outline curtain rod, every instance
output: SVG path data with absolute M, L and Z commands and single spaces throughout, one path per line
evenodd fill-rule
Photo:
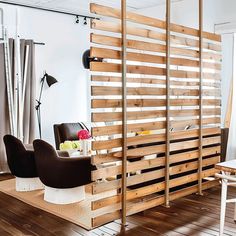
M 34 42 L 35 45 L 40 45 L 44 46 L 46 44 L 42 42 Z
M 53 9 L 46 8 L 35 6 L 34 6 L 23 4 L 10 2 L 0 1 L 0 3 L 16 6 L 18 6 L 28 8 L 39 10 L 41 10 L 51 12 L 63 14 L 68 15 L 74 16 L 83 17 L 90 19 L 96 19 L 100 20 L 100 18 L 98 18 L 86 15 L 78 14 L 70 12 L 61 11 Z
M 33 42 L 34 45 L 43 45 L 41 46 L 47 45 L 45 43 L 41 42 Z M 3 43 L 5 43 L 3 42 L 5 41 L 0 39 L 0 44 Z

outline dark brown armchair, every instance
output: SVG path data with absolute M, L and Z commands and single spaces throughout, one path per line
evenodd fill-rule
M 11 135 L 5 135 L 3 139 L 5 144 L 8 165 L 12 175 L 19 177 L 24 178 L 38 177 L 38 174 L 36 168 L 34 153 L 35 152 L 31 150 L 27 150 L 21 141 L 15 137 Z
M 78 140 L 77 134 L 79 130 L 84 129 L 89 129 L 81 122 L 77 122 L 79 123 L 69 123 L 55 124 L 53 128 L 54 128 L 54 132 L 56 148 L 58 151 L 60 144 L 67 140 L 71 141 Z
M 60 157 L 52 146 L 46 142 L 41 140 L 35 140 L 33 144 L 35 152 L 35 156 L 36 164 L 39 176 L 40 179 L 45 186 L 45 192 L 44 199 L 49 202 L 53 203 L 62 204 L 66 204 L 76 202 L 84 199 L 85 195 L 84 189 L 84 185 L 91 183 L 91 172 L 92 168 L 91 161 L 90 157 L 68 158 Z
M 31 148 L 31 150 L 27 150 L 21 141 L 15 137 L 11 135 L 5 135 L 3 139 L 5 144 L 8 165 L 11 172 L 16 178 L 16 190 L 19 191 L 29 191 L 38 189 L 42 189 L 43 187 L 42 183 L 39 181 L 38 174 L 36 167 L 34 152 Z

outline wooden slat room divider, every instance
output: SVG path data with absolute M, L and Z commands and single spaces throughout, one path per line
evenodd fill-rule
M 175 199 L 192 193 L 196 193 L 215 185 L 216 181 L 211 178 L 216 172 L 214 165 L 220 160 L 220 133 L 221 93 L 220 89 L 221 51 L 221 37 L 217 35 L 199 30 L 170 23 L 168 27 L 165 21 L 133 13 L 127 11 L 127 39 L 126 68 L 127 72 L 126 83 L 127 90 L 126 111 L 123 110 L 122 89 L 122 39 L 121 10 L 95 4 L 90 5 L 91 12 L 101 16 L 100 20 L 92 20 L 91 47 L 90 57 L 95 58 L 103 58 L 102 62 L 94 61 L 90 63 L 91 79 L 92 134 L 94 138 L 92 149 L 95 153 L 92 158 L 93 165 L 97 167 L 92 173 L 92 193 L 98 197 L 92 203 L 92 226 L 95 227 L 115 219 L 121 218 L 122 184 L 122 146 L 123 142 L 122 133 L 122 120 L 125 111 L 127 119 L 127 169 L 126 214 L 130 215 L 161 204 L 166 204 Z M 167 52 L 167 46 L 169 36 L 169 58 Z M 169 149 L 168 162 L 166 153 Z M 166 28 L 170 30 L 168 36 Z M 102 197 L 105 192 L 107 197 Z

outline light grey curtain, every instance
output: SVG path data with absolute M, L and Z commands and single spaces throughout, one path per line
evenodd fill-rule
M 24 122 L 23 126 L 24 138 L 24 143 L 32 143 L 35 135 L 35 89 L 36 85 L 35 76 L 35 51 L 34 44 L 32 40 L 21 40 L 21 59 L 22 65 L 21 63 L 22 75 L 24 70 L 24 65 L 25 59 L 24 61 L 26 50 L 26 45 L 29 45 L 29 54 L 28 63 L 27 78 L 25 99 L 24 112 L 23 122 Z M 5 78 L 4 48 L 3 44 L 0 44 L 0 172 L 9 172 L 8 167 L 6 159 L 5 149 L 3 141 L 3 136 L 10 133 L 9 116 L 7 94 Z M 10 39 L 9 41 L 10 55 L 12 71 L 12 78 L 14 74 L 14 40 Z
M 0 44 L 0 171 L 4 171 L 4 172 L 8 171 L 8 166 L 6 161 L 5 150 L 3 142 L 3 136 L 8 133 L 10 132 L 9 117 L 8 109 L 7 96 L 6 86 L 5 77 L 5 73 L 4 52 L 4 48 L 3 44 Z
M 36 87 L 35 66 L 35 46 L 32 40 L 21 40 L 21 55 L 22 69 L 24 66 L 25 51 L 26 45 L 29 45 L 29 51 L 28 68 L 27 75 L 26 92 L 25 97 L 24 112 L 23 123 L 24 121 L 23 129 L 24 139 L 24 143 L 32 143 L 35 137 L 35 120 L 36 122 L 35 115 L 35 101 L 36 93 L 35 91 Z M 23 69 L 22 70 L 23 73 Z

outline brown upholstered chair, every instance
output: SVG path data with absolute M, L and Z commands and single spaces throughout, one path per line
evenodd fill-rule
M 11 172 L 16 178 L 16 191 L 30 191 L 43 188 L 43 185 L 40 180 L 39 180 L 37 171 L 35 161 L 34 151 L 31 149 L 32 150 L 27 150 L 21 141 L 15 137 L 11 135 L 5 135 L 3 139 L 5 144 L 8 165 Z
M 55 124 L 53 128 L 54 128 L 54 133 L 55 139 L 56 149 L 59 150 L 60 143 L 62 143 L 67 140 L 71 141 L 78 140 L 77 134 L 79 130 L 84 129 L 89 129 L 81 122 L 77 122 L 79 123 L 69 123 Z
M 65 158 L 58 156 L 57 152 L 51 145 L 46 142 L 42 140 L 36 140 L 33 142 L 35 153 L 35 157 L 38 174 L 40 179 L 45 186 L 45 190 L 44 199 L 49 202 L 59 204 L 67 204 L 81 201 L 85 198 L 85 194 L 84 185 L 91 183 L 91 172 L 92 168 L 91 161 L 90 157 L 69 158 Z

